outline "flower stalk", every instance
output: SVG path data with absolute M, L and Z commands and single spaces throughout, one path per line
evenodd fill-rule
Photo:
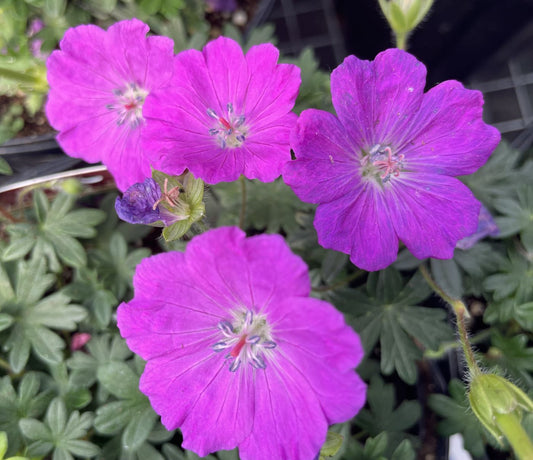
M 466 322 L 469 314 L 463 302 L 450 296 L 432 279 L 426 264 L 421 264 L 420 269 L 423 276 L 430 286 L 440 297 L 451 305 L 456 317 L 459 339 L 464 353 L 469 375 L 469 385 L 468 398 L 472 409 L 477 418 L 483 425 L 496 439 L 501 444 L 503 437 L 505 437 L 513 449 L 517 457 L 522 460 L 533 459 L 533 444 L 520 423 L 523 410 L 529 412 L 533 411 L 533 402 L 522 390 L 499 375 L 482 372 L 478 365 L 468 337 Z
M 512 447 L 517 457 L 521 460 L 533 459 L 533 444 L 521 424 L 519 419 L 515 413 L 508 413 L 504 414 L 494 414 L 495 423 L 508 441 Z

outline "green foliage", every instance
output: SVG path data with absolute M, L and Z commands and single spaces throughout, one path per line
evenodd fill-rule
M 263 183 L 256 180 L 245 180 L 246 194 L 245 221 L 245 227 L 260 229 L 274 233 L 284 230 L 288 232 L 297 230 L 296 213 L 310 209 L 311 206 L 300 201 L 293 192 L 282 180 L 280 179 L 270 183 Z M 242 180 L 229 183 L 220 183 L 210 188 L 217 198 L 219 207 L 218 225 L 238 225 L 238 221 L 242 204 L 241 195 Z
M 11 175 L 13 172 L 11 167 L 7 161 L 2 157 L 0 157 L 0 174 L 7 175 Z M 1 137 L 1 133 L 0 136 L 0 143 L 2 142 Z
M 19 427 L 19 421 L 24 418 L 38 417 L 44 413 L 53 397 L 52 392 L 48 390 L 42 391 L 40 380 L 39 376 L 34 372 L 29 372 L 23 376 L 18 385 L 18 391 L 16 391 L 10 378 L 6 376 L 0 379 L 0 431 L 5 432 L 9 440 L 9 445 L 7 451 L 7 455 L 13 455 L 20 450 L 24 443 L 23 437 Z
M 9 243 L 2 253 L 2 260 L 7 261 L 15 260 L 31 252 L 33 258 L 47 258 L 49 268 L 56 273 L 62 269 L 59 259 L 66 265 L 73 267 L 80 267 L 86 265 L 87 260 L 84 248 L 76 238 L 91 238 L 96 235 L 95 226 L 104 220 L 105 215 L 102 211 L 95 209 L 80 209 L 72 210 L 74 203 L 75 197 L 63 192 L 58 193 L 51 205 L 43 190 L 35 190 L 33 197 L 33 219 L 31 223 L 12 224 L 6 227 L 11 239 Z
M 449 389 L 450 397 L 439 394 L 432 394 L 429 398 L 429 407 L 444 419 L 438 423 L 438 431 L 443 436 L 450 436 L 456 433 L 460 433 L 463 435 L 465 448 L 476 457 L 482 457 L 485 453 L 485 443 L 492 438 L 484 429 L 470 408 L 466 392 L 466 386 L 458 380 L 454 379 L 449 384 Z
M 513 197 L 516 193 L 517 185 L 529 183 L 533 174 L 533 160 L 527 160 L 522 164 L 523 153 L 511 148 L 508 143 L 503 140 L 492 154 L 485 165 L 472 175 L 462 177 L 463 182 L 471 189 L 476 197 L 489 208 L 493 208 L 494 201 Z
M 76 410 L 69 415 L 62 399 L 56 397 L 50 404 L 46 413 L 44 423 L 34 418 L 25 418 L 19 421 L 20 428 L 25 437 L 33 441 L 28 447 L 28 451 L 31 456 L 43 456 L 53 451 L 53 459 L 73 460 L 74 456 L 86 458 L 91 458 L 97 455 L 99 451 L 98 446 L 83 439 L 92 425 L 92 412 L 85 412 L 81 414 Z
M 332 301 L 342 311 L 346 312 L 353 318 L 351 322 L 361 337 L 364 349 L 369 353 L 379 340 L 381 352 L 381 371 L 386 375 L 390 375 L 395 369 L 404 382 L 412 384 L 416 381 L 417 374 L 416 363 L 422 356 L 422 351 L 413 339 L 426 348 L 437 349 L 440 343 L 454 338 L 446 321 L 446 312 L 441 309 L 422 307 L 418 304 L 427 298 L 430 292 L 421 275 L 417 273 L 405 285 L 399 272 L 391 267 L 380 272 L 371 273 L 366 284 L 366 289 L 342 289 L 333 294 Z
M 136 266 L 141 260 L 150 255 L 150 250 L 143 248 L 129 251 L 125 238 L 118 232 L 114 232 L 109 241 L 102 249 L 96 249 L 89 251 L 90 264 L 95 267 L 100 276 L 100 279 L 104 287 L 108 290 L 118 299 L 123 299 L 127 292 L 132 286 L 133 274 Z
M 305 109 L 312 107 L 333 112 L 330 91 L 330 78 L 328 73 L 319 69 L 319 63 L 312 49 L 306 48 L 301 53 L 297 59 L 287 59 L 284 61 L 293 64 L 299 67 L 301 72 L 301 84 L 294 110 L 296 113 L 300 113 Z
M 110 322 L 113 309 L 118 303 L 117 299 L 113 293 L 104 286 L 104 282 L 99 279 L 97 271 L 83 267 L 75 271 L 74 280 L 61 291 L 75 301 L 81 302 L 91 314 L 91 319 L 94 319 L 93 324 L 100 329 L 106 328 Z
M 67 330 L 74 330 L 79 322 L 86 318 L 87 313 L 85 309 L 80 306 L 70 304 L 70 299 L 59 291 L 44 297 L 45 293 L 56 279 L 53 275 L 46 273 L 44 259 L 33 259 L 28 262 L 19 260 L 13 273 L 13 280 L 9 279 L 4 267 L 0 266 L 0 283 L 3 288 L 0 298 L 1 322 L 2 334 L 9 333 L 4 343 L 4 350 L 8 350 L 8 361 L 13 372 L 18 373 L 24 368 L 29 358 L 31 349 L 38 358 L 48 363 L 59 363 L 63 358 L 63 349 L 65 345 L 62 339 L 50 329 Z
M 396 404 L 394 391 L 394 386 L 390 384 L 385 384 L 381 378 L 376 375 L 371 380 L 367 392 L 367 408 L 362 409 L 353 422 L 372 437 L 380 436 L 380 434 L 387 433 L 387 440 L 382 440 L 384 448 L 375 450 L 381 454 L 386 451 L 387 455 L 391 455 L 394 450 L 400 445 L 401 441 L 407 437 L 405 431 L 411 428 L 418 420 L 421 414 L 419 402 L 406 400 L 401 402 L 399 406 L 395 408 Z
M 116 400 L 100 406 L 96 413 L 95 427 L 98 432 L 107 435 L 115 435 L 121 432 L 121 447 L 123 452 L 128 453 L 135 452 L 143 446 L 156 426 L 157 416 L 151 407 L 149 401 L 138 389 L 140 371 L 142 367 L 138 365 L 135 372 L 127 362 L 111 361 L 99 366 L 97 372 L 98 381 Z
M 388 433 L 384 432 L 373 438 L 368 438 L 365 443 L 364 446 L 356 442 L 355 442 L 350 446 L 349 455 L 345 456 L 346 459 L 371 460 L 415 460 L 416 454 L 414 449 L 411 443 L 408 439 L 404 439 L 391 454 L 387 454 L 391 450 L 389 446 L 390 441 Z

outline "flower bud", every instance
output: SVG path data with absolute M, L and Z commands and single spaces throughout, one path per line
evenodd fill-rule
M 504 435 L 498 423 L 498 415 L 513 414 L 520 420 L 522 414 L 522 410 L 533 411 L 533 403 L 525 393 L 513 384 L 500 376 L 493 374 L 480 374 L 473 377 L 468 395 L 471 407 L 474 413 L 486 429 L 501 443 Z
M 134 184 L 125 191 L 122 198 L 117 197 L 115 208 L 119 217 L 124 221 L 135 224 L 141 223 L 164 228 L 163 235 L 166 241 L 170 241 L 182 237 L 189 229 L 193 223 L 199 220 L 204 216 L 205 208 L 203 201 L 204 184 L 202 180 L 193 178 L 192 174 L 187 172 L 179 176 L 171 176 L 153 169 L 152 178 L 146 178 L 143 183 Z
M 378 0 L 382 11 L 394 32 L 398 34 L 407 34 L 413 30 L 422 20 L 428 12 L 433 3 L 433 0 Z

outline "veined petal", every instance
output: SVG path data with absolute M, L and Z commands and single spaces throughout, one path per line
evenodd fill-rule
M 137 19 L 116 22 L 106 31 L 92 25 L 83 25 L 67 30 L 60 44 L 61 49 L 53 52 L 47 62 L 47 75 L 50 86 L 46 111 L 50 124 L 59 131 L 58 141 L 67 154 L 91 162 L 102 161 L 114 177 L 121 192 L 150 175 L 150 166 L 158 156 L 151 157 L 152 150 L 140 151 L 139 132 L 143 127 L 142 107 L 147 93 L 167 83 L 172 73 L 173 57 L 173 41 L 164 37 L 146 37 L 148 26 Z
M 170 174 L 175 174 L 187 168 L 197 177 L 211 184 L 223 181 L 234 181 L 242 174 L 247 178 L 270 182 L 280 175 L 283 164 L 290 159 L 289 133 L 295 122 L 296 116 L 290 112 L 294 104 L 300 82 L 299 71 L 295 66 L 287 64 L 277 64 L 278 51 L 271 45 L 261 45 L 250 50 L 246 55 L 235 41 L 225 37 L 220 37 L 206 45 L 203 52 L 192 50 L 182 52 L 175 59 L 174 76 L 170 85 L 148 97 L 144 106 L 143 114 L 148 122 L 143 134 L 143 144 L 157 160 L 157 167 Z
M 363 145 L 369 148 L 377 144 L 391 144 L 408 129 L 421 103 L 425 84 L 426 68 L 415 57 L 404 51 L 396 49 L 389 49 L 377 55 L 373 62 L 363 61 L 353 56 L 348 56 L 341 65 L 332 72 L 331 81 L 332 101 L 340 120 L 357 145 Z
M 321 204 L 317 209 L 314 224 L 317 231 L 319 244 L 326 248 L 330 248 L 350 254 L 350 260 L 357 266 L 365 270 L 371 271 L 380 270 L 391 264 L 396 259 L 398 247 L 398 239 L 392 222 L 387 210 L 387 203 L 383 195 L 383 191 L 373 184 L 369 183 L 359 185 L 355 192 L 331 202 Z
M 256 389 L 257 398 L 254 425 L 254 429 L 250 435 L 239 447 L 239 453 L 242 460 L 275 460 L 315 459 L 325 439 L 327 428 L 327 423 L 315 393 L 301 373 L 285 371 L 286 363 L 280 361 L 279 365 L 274 365 L 269 368 L 269 372 L 257 372 L 254 384 Z
M 222 356 L 214 353 L 204 342 L 187 354 L 175 356 L 172 353 L 149 361 L 141 378 L 140 390 L 148 396 L 155 411 L 160 414 L 163 425 L 169 430 L 180 427 L 183 434 L 183 447 L 192 450 L 202 457 L 214 451 L 233 449 L 249 435 L 253 428 L 256 388 L 247 374 L 229 372 Z
M 454 81 L 446 81 L 433 88 L 425 94 L 419 111 L 411 126 L 398 141 L 398 151 L 406 156 L 406 168 L 413 171 L 459 176 L 473 173 L 484 164 L 499 142 L 501 136 L 497 129 L 483 122 L 482 115 L 483 97 L 479 91 L 465 89 L 461 83 Z
M 341 314 L 325 302 L 307 298 L 310 290 L 308 273 L 302 260 L 291 252 L 280 236 L 262 235 L 249 238 L 239 228 L 219 228 L 195 237 L 187 246 L 185 253 L 164 253 L 147 259 L 138 266 L 134 280 L 135 298 L 119 306 L 118 326 L 129 347 L 148 361 L 139 385 L 168 429 L 181 428 L 184 439 L 183 446 L 202 456 L 217 450 L 239 447 L 242 460 L 308 460 L 316 457 L 325 439 L 328 424 L 349 419 L 361 406 L 366 390 L 353 369 L 363 354 L 358 337 L 345 323 Z M 340 390 L 335 401 L 331 389 Z M 316 364 L 309 361 L 318 358 Z
M 285 165 L 283 172 L 283 179 L 294 191 L 299 198 L 307 202 L 316 203 L 326 203 L 337 199 L 349 193 L 356 188 L 359 163 L 357 148 L 353 145 L 344 128 L 337 118 L 328 112 L 310 109 L 302 112 L 291 135 L 291 146 L 295 152 L 296 160 L 290 161 Z
M 398 237 L 415 257 L 422 259 L 429 257 L 444 259 L 452 258 L 456 243 L 461 239 L 474 233 L 477 227 L 481 203 L 477 201 L 470 190 L 456 178 L 441 175 L 421 174 L 410 173 L 405 175 L 390 188 L 390 193 L 386 195 L 386 204 L 389 210 L 389 214 Z

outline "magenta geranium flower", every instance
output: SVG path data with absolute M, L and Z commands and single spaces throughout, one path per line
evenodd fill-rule
M 262 235 L 249 238 L 238 228 L 219 228 L 195 237 L 188 245 L 185 253 L 169 252 L 147 258 L 138 265 L 134 279 L 135 298 L 118 307 L 118 326 L 129 347 L 147 361 L 140 385 L 167 429 L 181 428 L 184 447 L 202 456 L 214 451 L 239 447 L 242 460 L 315 460 L 325 439 L 328 425 L 346 421 L 356 414 L 365 402 L 365 385 L 353 370 L 364 354 L 358 337 L 345 323 L 341 314 L 328 303 L 309 297 L 310 283 L 306 264 L 292 253 L 279 235 Z
M 477 227 L 480 204 L 467 187 L 454 177 L 472 173 L 484 164 L 500 139 L 498 131 L 482 121 L 482 96 L 480 92 L 466 89 L 457 81 L 445 81 L 424 94 L 426 70 L 423 64 L 405 51 L 391 49 L 379 54 L 372 63 L 350 56 L 331 74 L 332 101 L 338 116 L 318 110 L 307 110 L 302 113 L 292 134 L 291 143 L 297 159 L 288 163 L 283 172 L 284 179 L 303 201 L 319 204 L 314 221 L 320 245 L 350 254 L 353 264 L 367 270 L 380 270 L 396 260 L 399 240 L 418 258 L 451 258 L 457 241 L 473 233 Z
M 149 29 L 147 25 L 136 19 L 117 22 L 106 31 L 94 25 L 83 25 L 67 30 L 60 44 L 61 49 L 53 52 L 47 62 L 50 90 L 46 107 L 46 113 L 51 125 L 59 131 L 57 140 L 68 155 L 79 158 L 91 163 L 102 161 L 114 177 L 119 189 L 123 191 L 133 184 L 140 182 L 151 175 L 150 165 L 153 161 L 149 153 L 140 148 L 140 134 L 144 125 L 142 109 L 145 98 L 149 93 L 168 82 L 172 73 L 173 57 L 173 41 L 165 37 L 145 37 Z
M 297 117 L 292 111 L 300 84 L 300 71 L 296 66 L 288 64 L 277 64 L 279 52 L 272 44 L 264 44 L 252 47 L 245 56 L 240 46 L 230 38 L 220 37 L 206 45 L 202 52 L 195 50 L 188 50 L 176 55 L 173 77 L 169 86 L 148 96 L 144 108 L 144 114 L 148 123 L 143 135 L 144 147 L 161 155 L 161 161 L 155 166 L 168 174 L 180 174 L 187 168 L 196 176 L 209 183 L 235 180 L 242 174 L 251 179 L 271 181 L 280 175 L 283 164 L 290 159 L 289 135 Z

